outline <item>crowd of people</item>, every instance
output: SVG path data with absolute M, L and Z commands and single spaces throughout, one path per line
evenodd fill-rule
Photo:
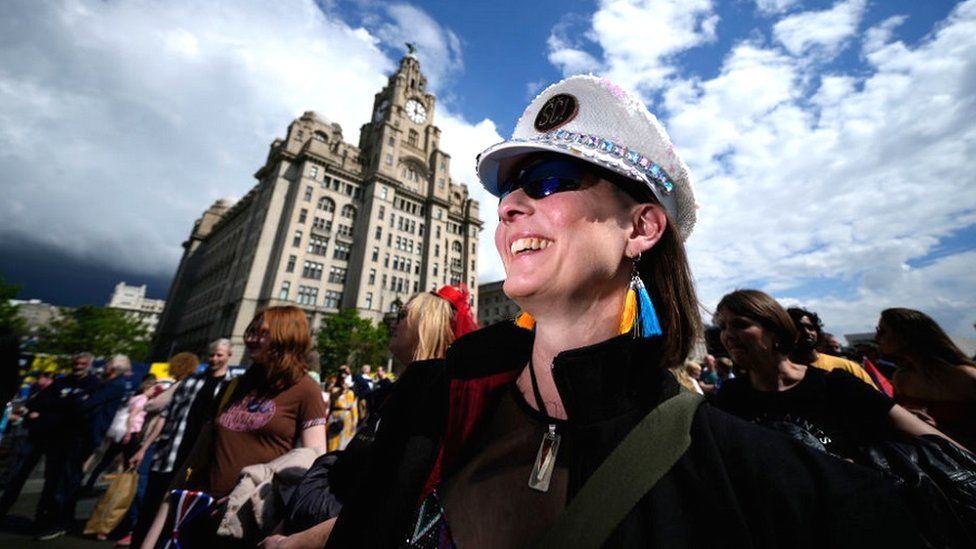
M 402 307 L 391 331 L 390 352 L 406 367 L 394 382 L 383 368 L 339 366 L 336 376 L 318 384 L 306 314 L 297 307 L 270 307 L 258 313 L 244 333 L 250 367 L 238 378 L 227 375 L 230 341 L 213 341 L 206 370 L 196 374 L 196 356 L 176 355 L 170 364 L 177 383 L 160 393 L 149 379 L 132 388 L 125 357 L 112 358 L 101 381 L 90 374 L 91 355 L 76 356 L 73 375 L 41 381 L 25 406 L 30 435 L 0 505 L 5 513 L 40 455 L 46 460 L 45 489 L 36 517 L 46 539 L 62 534 L 72 521 L 85 463 L 109 432 L 105 455 L 89 476 L 89 489 L 117 454 L 141 475 L 124 543 L 150 549 L 174 540 L 184 547 L 546 547 L 976 547 L 976 366 L 924 312 L 889 308 L 880 314 L 874 346 L 845 350 L 812 310 L 783 306 L 765 292 L 743 288 L 721 298 L 712 318 L 720 337 L 706 356 L 692 356 L 703 329 L 684 244 L 698 217 L 691 176 L 664 129 L 643 103 L 606 79 L 575 75 L 544 90 L 527 106 L 511 137 L 478 155 L 478 174 L 487 191 L 499 198 L 496 243 L 507 276 L 503 289 L 523 310 L 515 319 L 478 329 L 465 288 L 449 286 L 415 295 Z

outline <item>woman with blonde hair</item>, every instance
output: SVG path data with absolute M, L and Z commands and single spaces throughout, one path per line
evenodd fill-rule
M 397 451 L 400 444 L 387 441 L 377 447 L 372 444 L 373 428 L 399 432 L 404 432 L 403 425 L 416 422 L 433 403 L 415 398 L 429 393 L 428 387 L 440 382 L 444 357 L 453 343 L 459 338 L 479 328 L 470 308 L 470 293 L 464 284 L 457 286 L 444 286 L 436 291 L 418 293 L 408 300 L 399 312 L 391 328 L 390 349 L 397 360 L 409 366 L 388 389 L 380 388 L 373 392 L 370 407 L 378 410 L 376 421 L 369 420 L 367 429 L 352 441 L 347 451 L 320 457 L 306 474 L 305 479 L 292 498 L 292 510 L 284 527 L 285 535 L 272 535 L 260 544 L 263 549 L 287 547 L 321 547 L 328 539 L 336 517 L 344 502 L 368 492 L 371 484 L 384 482 L 395 471 L 383 469 L 376 474 L 368 473 L 376 462 L 390 458 L 388 452 Z M 406 462 L 400 472 L 418 464 Z M 342 372 L 335 385 L 340 387 Z M 334 449 L 330 434 L 330 452 Z

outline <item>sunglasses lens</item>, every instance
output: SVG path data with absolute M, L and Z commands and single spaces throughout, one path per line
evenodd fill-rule
M 563 177 L 549 176 L 535 180 L 531 181 L 523 185 L 523 189 L 527 195 L 534 199 L 539 199 L 547 197 L 555 193 L 580 189 L 581 184 L 581 180 Z

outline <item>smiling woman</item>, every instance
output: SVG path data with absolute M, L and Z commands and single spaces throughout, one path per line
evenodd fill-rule
M 488 149 L 479 156 L 478 171 L 486 190 L 499 198 L 495 243 L 507 272 L 504 290 L 524 311 L 515 321 L 496 324 L 457 340 L 447 353 L 444 382 L 431 389 L 429 418 L 400 432 L 377 430 L 376 445 L 406 440 L 376 472 L 411 469 L 415 474 L 399 475 L 347 505 L 338 520 L 329 546 L 426 547 L 598 547 L 852 546 L 868 542 L 911 547 L 915 539 L 911 519 L 889 486 L 846 463 L 792 444 L 786 439 L 699 404 L 699 396 L 683 395 L 668 368 L 682 364 L 700 330 L 700 319 L 683 243 L 695 225 L 696 209 L 690 175 L 662 126 L 643 104 L 606 79 L 576 75 L 548 88 L 527 106 L 511 139 Z M 709 528 L 701 528 L 696 516 L 709 516 Z

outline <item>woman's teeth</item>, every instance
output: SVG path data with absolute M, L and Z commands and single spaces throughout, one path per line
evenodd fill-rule
M 524 251 L 539 250 L 543 250 L 549 247 L 553 242 L 549 240 L 541 238 L 520 238 L 511 243 L 511 253 L 514 255 Z

